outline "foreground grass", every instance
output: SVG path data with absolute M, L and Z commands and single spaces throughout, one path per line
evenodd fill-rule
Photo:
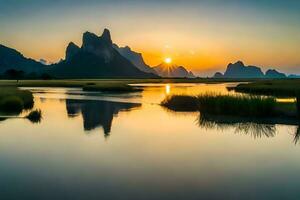
M 5 113 L 12 113 L 16 114 L 20 113 L 23 109 L 28 109 L 32 108 L 34 103 L 33 98 L 33 96 L 31 92 L 26 90 L 19 90 L 18 88 L 14 87 L 0 87 L 0 112 Z
M 252 96 L 240 95 L 235 96 L 227 95 L 206 94 L 202 95 L 196 96 L 174 95 L 166 98 L 161 104 L 163 106 L 171 110 L 176 111 L 199 111 L 204 114 L 219 115 L 233 116 L 248 117 L 257 117 L 290 116 L 295 116 L 296 111 L 291 109 L 295 109 L 294 105 L 284 103 L 283 107 L 281 103 L 277 103 L 275 98 L 271 97 Z

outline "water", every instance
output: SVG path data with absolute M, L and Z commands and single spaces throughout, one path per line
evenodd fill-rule
M 0 199 L 168 199 L 300 199 L 298 186 L 300 183 L 300 147 L 297 142 L 299 131 L 297 125 L 244 123 L 230 120 L 232 123 L 203 119 L 199 113 L 173 113 L 157 105 L 167 95 L 177 93 L 197 94 L 201 92 L 210 92 L 227 93 L 226 84 L 209 85 L 201 84 L 163 84 L 161 85 L 148 85 L 142 93 L 121 94 L 84 93 L 79 89 L 31 88 L 35 93 L 35 107 L 42 110 L 43 118 L 40 124 L 34 124 L 24 119 L 8 119 L 0 122 Z

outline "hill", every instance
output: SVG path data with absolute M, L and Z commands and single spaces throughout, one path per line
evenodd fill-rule
M 66 50 L 66 55 L 64 60 L 57 64 L 51 65 L 49 72 L 52 75 L 59 78 L 154 78 L 159 77 L 153 74 L 144 72 L 140 70 L 133 64 L 119 53 L 113 46 L 113 44 L 109 30 L 105 29 L 100 37 L 95 34 L 90 32 L 84 32 L 82 40 L 82 45 L 83 46 L 79 47 L 71 41 Z
M 170 77 L 187 78 L 195 78 L 194 74 L 190 71 L 188 71 L 182 66 L 178 66 L 173 64 L 161 63 L 161 64 L 153 68 L 157 73 L 159 76 L 164 77 Z

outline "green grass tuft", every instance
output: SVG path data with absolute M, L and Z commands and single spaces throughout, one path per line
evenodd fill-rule
M 24 105 L 23 101 L 20 97 L 16 96 L 6 96 L 8 97 L 3 97 L 0 101 L 0 110 L 5 113 L 18 114 L 24 109 Z
M 33 96 L 31 92 L 26 90 L 19 90 L 18 88 L 12 87 L 1 87 L 0 90 L 0 112 L 9 113 L 19 113 L 24 109 L 28 109 L 32 108 L 34 103 Z
M 171 110 L 176 111 L 182 112 L 197 111 L 199 110 L 199 106 L 197 100 L 198 99 L 194 96 L 182 95 L 171 95 L 173 96 L 168 96 L 166 99 L 161 102 L 161 105 Z
M 32 122 L 34 123 L 38 123 L 40 122 L 42 118 L 42 114 L 41 110 L 38 109 L 38 110 L 31 111 L 26 117 L 28 119 Z
M 83 90 L 86 91 L 94 91 L 111 92 L 135 92 L 142 91 L 142 89 L 130 86 L 130 85 L 119 83 L 106 83 L 108 84 L 103 83 L 101 84 L 88 84 L 83 87 Z
M 277 105 L 275 98 L 269 97 L 252 96 L 240 95 L 235 96 L 227 95 L 204 94 L 202 95 L 196 96 L 176 95 L 168 97 L 161 103 L 161 105 L 175 111 L 200 111 L 201 113 L 217 115 L 227 115 L 249 117 L 262 117 L 271 116 L 277 113 L 275 109 Z
M 275 98 L 270 97 L 252 96 L 239 95 L 235 96 L 227 95 L 222 95 L 204 94 L 206 95 L 201 95 L 197 97 L 197 101 L 199 104 L 199 110 L 204 113 L 219 115 L 218 114 L 237 116 L 249 117 L 261 117 L 272 116 L 275 112 L 276 102 Z

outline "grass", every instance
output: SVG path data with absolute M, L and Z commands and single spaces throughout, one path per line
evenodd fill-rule
M 234 82 L 241 82 L 252 81 L 256 79 L 225 79 L 203 78 L 196 78 L 192 79 L 180 78 L 158 78 L 156 79 L 68 79 L 46 80 L 21 80 L 17 81 L 15 80 L 0 80 L 0 86 L 27 87 L 77 87 L 82 88 L 86 91 L 101 91 L 124 92 L 130 92 L 143 90 L 140 88 L 134 88 L 129 86 L 129 84 L 148 83 L 208 83 L 215 84 L 213 83 Z
M 34 123 L 38 123 L 40 122 L 42 118 L 42 114 L 41 110 L 37 109 L 37 110 L 32 111 L 25 117 L 28 119 L 32 122 Z
M 282 80 L 275 80 L 261 81 L 257 81 L 249 83 L 244 83 L 240 84 L 233 88 L 231 88 L 237 92 L 254 94 L 269 95 L 277 96 L 282 97 L 293 97 L 300 96 L 300 79 L 286 79 Z
M 196 96 L 180 95 L 171 95 L 173 96 L 169 96 L 161 102 L 161 105 L 171 110 L 176 111 L 182 112 L 197 111 L 199 110 L 199 104 Z
M 111 92 L 134 92 L 141 91 L 142 89 L 131 86 L 127 84 L 117 83 L 106 83 L 102 84 L 86 84 L 83 88 L 84 91 L 94 91 Z
M 197 96 L 175 95 L 166 98 L 161 104 L 163 106 L 171 110 L 176 111 L 199 111 L 204 114 L 219 115 L 233 116 L 248 117 L 267 117 L 279 115 L 286 115 L 287 110 L 278 103 L 277 103 L 275 98 L 271 97 L 240 95 L 232 96 L 228 95 L 204 94 Z M 289 110 L 292 106 L 288 106 Z
M 270 116 L 275 114 L 276 101 L 275 98 L 270 97 L 252 96 L 239 95 L 235 96 L 227 95 L 218 95 L 204 94 L 206 95 L 201 95 L 197 97 L 197 101 L 199 104 L 199 110 L 204 113 L 214 114 L 216 115 L 221 114 L 234 116 L 235 115 L 246 117 L 250 116 L 253 117 L 261 117 Z
M 33 96 L 31 92 L 26 90 L 19 90 L 18 88 L 12 87 L 0 87 L 0 92 L 1 90 L 0 97 L 0 112 L 8 113 L 12 113 L 16 114 L 21 112 L 24 109 L 29 109 L 33 107 L 34 102 L 33 100 Z
M 5 97 L 0 100 L 0 111 L 6 113 L 15 113 L 17 114 L 21 112 L 24 108 L 24 104 L 21 98 L 17 96 L 7 96 L 9 97 Z
M 0 80 L 0 86 L 8 86 L 31 87 L 82 87 L 88 85 L 92 85 L 111 84 L 115 83 L 122 84 L 145 83 L 212 83 L 235 82 L 247 82 L 257 80 L 255 79 L 225 79 L 203 78 L 187 79 L 185 78 L 159 78 L 155 79 L 69 79 L 47 80 L 19 80 L 18 82 L 15 80 Z

